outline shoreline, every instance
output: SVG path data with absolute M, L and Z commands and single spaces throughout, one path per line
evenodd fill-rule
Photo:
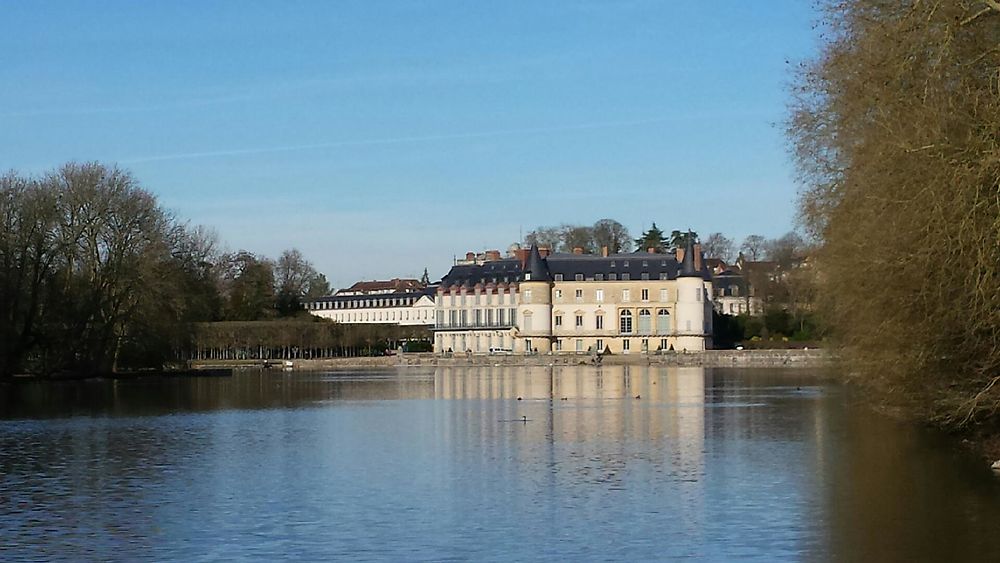
M 277 364 L 277 369 L 306 370 L 343 369 L 374 367 L 389 368 L 455 366 L 539 366 L 562 365 L 594 365 L 594 356 L 587 354 L 533 355 L 481 355 L 445 357 L 428 353 L 412 353 L 387 356 L 285 360 L 292 365 L 282 368 L 283 360 L 271 360 L 270 364 Z M 833 363 L 832 355 L 825 350 L 778 349 L 774 350 L 714 350 L 660 354 L 607 355 L 602 358 L 601 365 L 648 365 L 716 367 L 828 367 Z M 190 362 L 190 367 L 194 370 L 265 367 L 265 362 L 260 360 L 203 360 Z

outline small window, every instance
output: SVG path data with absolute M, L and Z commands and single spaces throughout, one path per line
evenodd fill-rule
M 604 274 L 602 273 L 597 273 L 596 275 L 595 273 L 594 280 L 597 281 L 603 281 L 604 279 Z
M 575 274 L 575 281 L 584 281 L 584 276 L 582 273 L 579 273 Z
M 629 262 L 630 261 L 627 260 L 623 261 L 623 267 L 625 267 L 625 268 L 629 267 Z
M 599 330 L 603 329 L 604 327 L 604 319 L 603 315 L 600 315 L 600 314 L 596 316 L 595 323 L 595 328 Z
M 616 273 L 610 273 L 608 276 L 608 280 L 613 281 L 614 281 L 618 278 L 617 277 Z
M 562 299 L 562 291 L 561 289 L 557 289 L 555 290 L 554 291 L 554 297 L 557 299 Z
M 582 328 L 584 323 L 584 319 L 583 315 L 576 315 L 575 318 L 575 327 L 578 328 Z
M 602 339 L 597 339 L 596 342 L 596 351 L 599 352 L 603 352 L 604 348 L 604 344 Z
M 648 262 L 647 260 L 643 260 L 642 263 L 642 267 L 644 268 L 648 267 Z
M 604 293 L 603 289 L 596 289 L 595 292 L 595 298 L 596 302 L 600 302 L 599 303 L 604 301 Z
M 645 281 L 650 279 L 649 273 L 648 272 L 644 272 L 642 273 L 641 274 L 641 280 Z
M 525 281 L 530 281 L 531 279 L 531 274 L 530 272 L 526 272 L 525 271 L 524 276 Z
M 556 328 L 557 327 L 561 327 L 562 325 L 562 315 L 556 315 L 554 318 Z
M 559 273 L 561 274 L 554 274 L 554 281 L 563 281 L 563 274 Z
M 622 301 L 625 302 L 629 302 L 630 300 L 630 290 L 625 288 L 622 292 Z
M 644 301 L 648 301 L 649 299 L 649 290 L 644 288 L 645 289 L 641 289 L 641 300 Z
M 623 273 L 622 274 L 621 280 L 626 281 L 630 280 L 630 274 L 627 272 Z
M 582 301 L 583 297 L 583 290 L 581 289 L 576 289 L 575 292 L 575 299 L 578 301 Z

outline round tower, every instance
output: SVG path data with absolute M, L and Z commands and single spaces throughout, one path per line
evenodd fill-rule
M 676 328 L 676 350 L 702 350 L 706 349 L 705 316 L 706 306 L 704 277 L 702 273 L 695 265 L 695 250 L 690 235 L 685 246 L 679 273 L 677 279 Z
M 518 286 L 519 302 L 517 309 L 519 333 L 517 339 L 517 351 L 528 352 L 536 350 L 540 354 L 547 354 L 551 352 L 552 326 L 551 328 L 552 308 L 551 288 L 552 280 L 546 262 L 541 256 L 537 246 L 533 245 L 530 250 L 523 274 L 523 279 Z

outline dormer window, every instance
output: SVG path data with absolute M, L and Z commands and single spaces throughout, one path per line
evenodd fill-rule
M 530 281 L 531 279 L 531 273 L 529 272 L 525 272 L 524 277 L 525 275 L 525 281 Z

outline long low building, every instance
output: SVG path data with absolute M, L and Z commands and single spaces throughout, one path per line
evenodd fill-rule
M 351 287 L 340 291 L 333 295 L 307 300 L 303 305 L 313 315 L 346 324 L 434 325 L 434 307 L 435 287 L 422 285 L 413 280 L 394 280 L 359 282 Z
M 674 350 L 702 350 L 712 347 L 712 281 L 695 244 L 679 251 L 680 255 L 641 252 L 609 255 L 545 254 L 535 247 L 514 257 L 454 266 L 438 287 L 435 301 L 434 344 L 436 353 L 506 353 L 571 353 L 604 352 L 624 354 Z

